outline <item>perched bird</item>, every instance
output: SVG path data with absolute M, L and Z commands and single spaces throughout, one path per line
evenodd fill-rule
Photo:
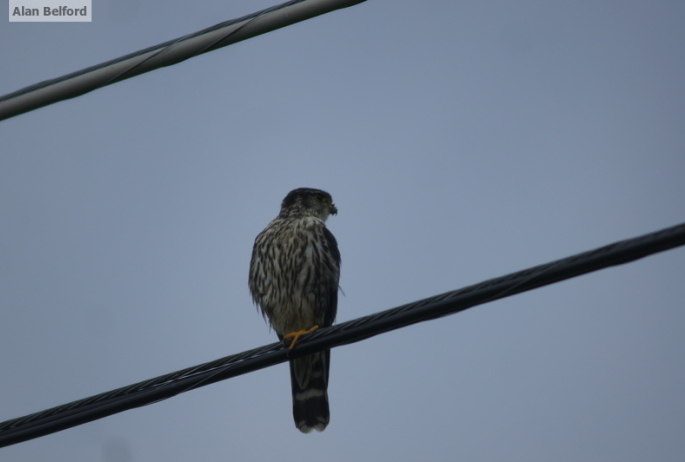
M 256 238 L 253 249 L 249 274 L 249 286 L 253 300 L 276 332 L 280 340 L 293 338 L 289 348 L 294 347 L 300 336 L 317 328 L 331 326 L 336 316 L 341 258 L 335 237 L 324 225 L 330 214 L 338 214 L 330 194 L 319 189 L 301 188 L 290 191 L 282 202 L 280 213 Z M 290 360 L 290 370 L 293 401 L 293 413 L 295 424 L 300 431 L 308 434 L 312 429 L 323 431 L 329 423 L 329 408 L 327 392 L 330 362 L 330 349 Z

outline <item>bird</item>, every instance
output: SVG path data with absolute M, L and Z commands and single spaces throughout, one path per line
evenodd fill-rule
M 336 239 L 326 226 L 326 221 L 330 215 L 336 215 L 338 211 L 330 194 L 320 189 L 308 188 L 298 188 L 289 192 L 282 201 L 280 212 L 255 239 L 249 270 L 249 287 L 253 301 L 282 341 L 292 340 L 288 348 L 293 349 L 301 336 L 318 328 L 331 326 L 336 319 L 341 259 Z M 293 417 L 297 428 L 302 432 L 323 431 L 330 421 L 330 414 L 327 390 L 330 364 L 330 349 L 289 360 L 293 405 Z

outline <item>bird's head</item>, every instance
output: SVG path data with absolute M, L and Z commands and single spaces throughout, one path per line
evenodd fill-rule
M 322 190 L 309 188 L 301 188 L 291 191 L 284 199 L 281 206 L 281 215 L 287 214 L 298 213 L 308 216 L 316 216 L 325 222 L 329 215 L 333 215 L 337 214 L 337 209 L 330 194 Z

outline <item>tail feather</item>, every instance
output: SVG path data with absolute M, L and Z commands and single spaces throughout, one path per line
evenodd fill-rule
M 291 360 L 290 364 L 291 380 L 293 400 L 293 416 L 297 428 L 304 433 L 308 433 L 314 430 L 323 431 L 329 423 L 330 415 L 327 392 L 330 355 L 330 349 L 303 357 Z

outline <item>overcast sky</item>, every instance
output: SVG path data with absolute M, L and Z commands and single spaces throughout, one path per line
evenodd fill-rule
M 0 422 L 276 341 L 249 298 L 247 271 L 254 237 L 276 216 L 285 193 L 299 186 L 329 190 L 340 212 L 327 223 L 338 240 L 343 260 L 338 320 L 344 321 L 685 221 L 685 1 L 407 1 L 371 0 L 200 56 L 0 123 Z M 685 461 L 685 249 L 680 248 L 333 350 L 330 383 L 331 423 L 324 433 L 303 435 L 293 426 L 287 365 L 276 366 L 38 439 L 0 449 L 0 461 L 367 461 Z M 274 1 L 93 0 L 92 24 L 8 23 L 5 15 L 0 28 L 0 95 L 275 5 Z

